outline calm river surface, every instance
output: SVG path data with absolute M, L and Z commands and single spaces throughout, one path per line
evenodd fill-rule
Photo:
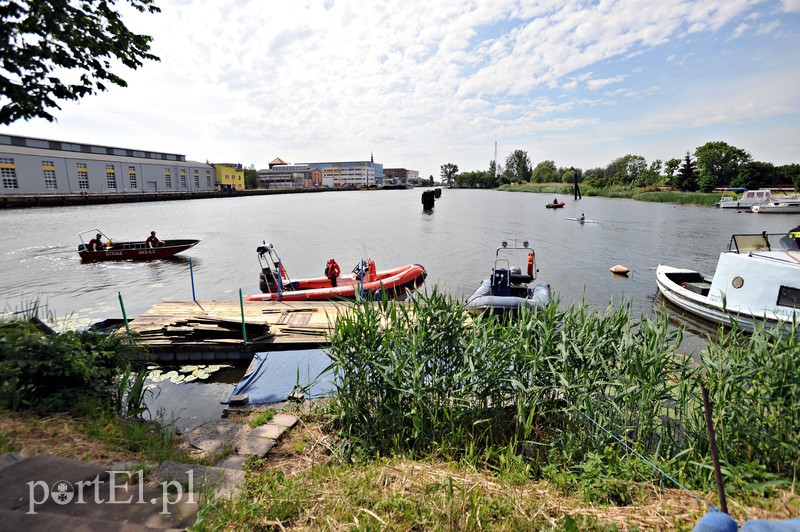
M 256 247 L 264 241 L 273 243 L 291 277 L 322 276 L 326 260 L 334 257 L 346 272 L 362 257 L 373 257 L 379 269 L 413 262 L 422 264 L 429 274 L 423 289 L 435 286 L 464 300 L 490 272 L 496 249 L 503 240 L 529 240 L 536 253 L 540 279 L 549 283 L 563 306 L 582 299 L 602 309 L 612 300 L 630 299 L 635 314 L 650 313 L 662 303 L 656 296 L 655 267 L 661 263 L 713 273 L 719 253 L 726 248 L 732 233 L 783 233 L 800 224 L 800 216 L 738 213 L 733 210 L 588 197 L 574 202 L 571 196 L 557 196 L 568 204 L 561 210 L 544 209 L 554 195 L 472 190 L 443 190 L 431 214 L 423 213 L 420 188 L 415 190 L 331 192 L 78 207 L 43 208 L 0 211 L 5 234 L 0 247 L 0 308 L 6 312 L 27 308 L 36 300 L 68 325 L 85 325 L 106 318 L 122 318 L 118 294 L 122 295 L 127 315 L 131 320 L 163 299 L 192 300 L 189 257 L 192 261 L 197 299 L 238 299 L 239 289 L 246 295 L 259 292 Z M 195 238 L 202 242 L 174 259 L 148 262 L 81 263 L 76 250 L 79 232 L 97 228 L 115 240 L 142 240 L 154 229 L 162 239 Z M 629 277 L 613 276 L 608 269 L 619 263 L 631 269 Z M 581 216 L 599 223 L 580 224 L 566 218 Z M 225 396 L 233 385 L 227 384 L 214 395 Z

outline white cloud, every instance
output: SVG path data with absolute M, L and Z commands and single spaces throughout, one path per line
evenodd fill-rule
M 624 75 L 619 75 L 610 78 L 598 79 L 592 79 L 587 81 L 587 85 L 590 90 L 596 90 L 602 88 L 611 84 L 617 83 L 622 81 L 628 76 Z
M 684 78 L 704 76 L 702 65 L 715 62 L 728 46 L 747 46 L 755 28 L 764 47 L 773 39 L 784 38 L 783 45 L 765 49 L 766 58 L 782 49 L 785 72 L 800 72 L 800 58 L 786 43 L 797 39 L 798 21 L 775 11 L 798 12 L 798 0 L 753 2 L 749 0 L 606 0 L 591 4 L 578 0 L 486 0 L 423 2 L 418 0 L 269 2 L 229 0 L 161 0 L 161 15 L 132 14 L 128 19 L 136 30 L 156 37 L 152 48 L 162 60 L 122 74 L 130 85 L 73 103 L 65 103 L 55 125 L 36 120 L 7 127 L 7 132 L 184 153 L 196 160 L 224 160 L 264 166 L 277 155 L 290 161 L 365 159 L 373 152 L 377 162 L 417 169 L 424 175 L 438 175 L 439 165 L 452 161 L 465 170 L 487 166 L 495 139 L 515 149 L 538 149 L 543 141 L 554 153 L 543 158 L 573 157 L 562 164 L 597 165 L 604 161 L 585 160 L 572 144 L 590 129 L 611 150 L 611 142 L 628 143 L 618 151 L 634 154 L 641 137 L 628 134 L 623 117 L 657 116 L 680 137 L 681 121 L 658 115 L 668 99 L 694 101 Z M 751 98 L 752 108 L 730 102 L 727 108 L 718 105 L 732 86 L 751 83 L 748 72 L 759 70 L 757 86 L 776 85 L 760 67 L 765 59 L 749 59 L 737 49 L 738 70 L 697 80 L 709 99 L 706 111 L 698 104 L 692 123 L 710 123 L 741 112 L 753 118 L 771 115 L 772 102 Z M 783 87 L 776 105 L 797 119 L 797 79 Z M 614 86 L 598 98 L 596 90 Z M 607 153 L 606 163 L 621 153 Z

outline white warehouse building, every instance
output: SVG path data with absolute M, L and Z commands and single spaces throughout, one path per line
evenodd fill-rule
M 2 183 L 1 195 L 11 195 L 121 193 L 207 191 L 215 191 L 215 175 L 213 166 L 207 163 L 187 161 L 185 155 L 111 147 L 0 134 L 0 176 Z

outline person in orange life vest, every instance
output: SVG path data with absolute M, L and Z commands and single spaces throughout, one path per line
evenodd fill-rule
M 375 281 L 377 277 L 376 272 L 376 263 L 372 258 L 368 259 L 367 272 L 367 282 Z
M 326 277 L 330 279 L 332 287 L 337 287 L 337 278 L 340 274 L 340 268 L 334 259 L 330 259 L 326 264 L 325 273 Z
M 101 238 L 101 234 L 98 233 L 95 238 L 90 240 L 87 247 L 89 251 L 101 251 L 104 245 Z

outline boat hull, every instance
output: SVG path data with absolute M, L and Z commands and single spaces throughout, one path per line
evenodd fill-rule
M 551 209 L 563 208 L 565 206 L 565 202 L 562 201 L 562 202 L 546 204 L 546 208 Z
M 800 201 L 793 201 L 791 202 L 776 202 L 753 206 L 751 209 L 752 212 L 762 214 L 800 214 Z
M 730 286 L 733 278 L 729 280 L 723 271 L 722 275 L 726 279 L 715 279 L 720 271 L 712 277 L 693 270 L 676 268 L 660 264 L 656 271 L 656 280 L 659 291 L 669 302 L 686 311 L 709 321 L 730 327 L 734 321 L 743 329 L 752 332 L 758 324 L 770 328 L 781 327 L 785 334 L 798 326 L 797 310 L 769 308 L 767 304 L 755 302 L 751 305 L 730 304 L 728 296 L 719 290 L 719 285 Z M 738 274 L 744 270 L 737 270 Z
M 152 260 L 170 257 L 186 250 L 196 245 L 200 240 L 187 240 L 167 240 L 163 246 L 149 248 L 144 241 L 140 242 L 123 242 L 113 243 L 111 247 L 105 248 L 99 251 L 89 251 L 83 244 L 79 245 L 78 250 L 81 260 L 85 262 L 110 261 L 123 260 Z
M 330 280 L 324 277 L 284 281 L 286 284 L 282 290 L 251 295 L 245 298 L 249 301 L 315 301 L 342 299 L 354 299 L 358 297 L 374 296 L 384 292 L 391 298 L 403 296 L 409 291 L 413 291 L 423 283 L 427 275 L 425 268 L 418 264 L 411 264 L 388 270 L 377 271 L 373 276 L 361 281 L 353 274 L 344 275 L 337 278 L 337 286 L 333 287 Z
M 551 301 L 551 289 L 549 284 L 541 282 L 528 289 L 525 297 L 493 295 L 491 279 L 485 279 L 478 288 L 466 301 L 465 308 L 472 313 L 481 314 L 493 313 L 498 315 L 517 311 L 525 307 L 536 311 L 544 309 Z

